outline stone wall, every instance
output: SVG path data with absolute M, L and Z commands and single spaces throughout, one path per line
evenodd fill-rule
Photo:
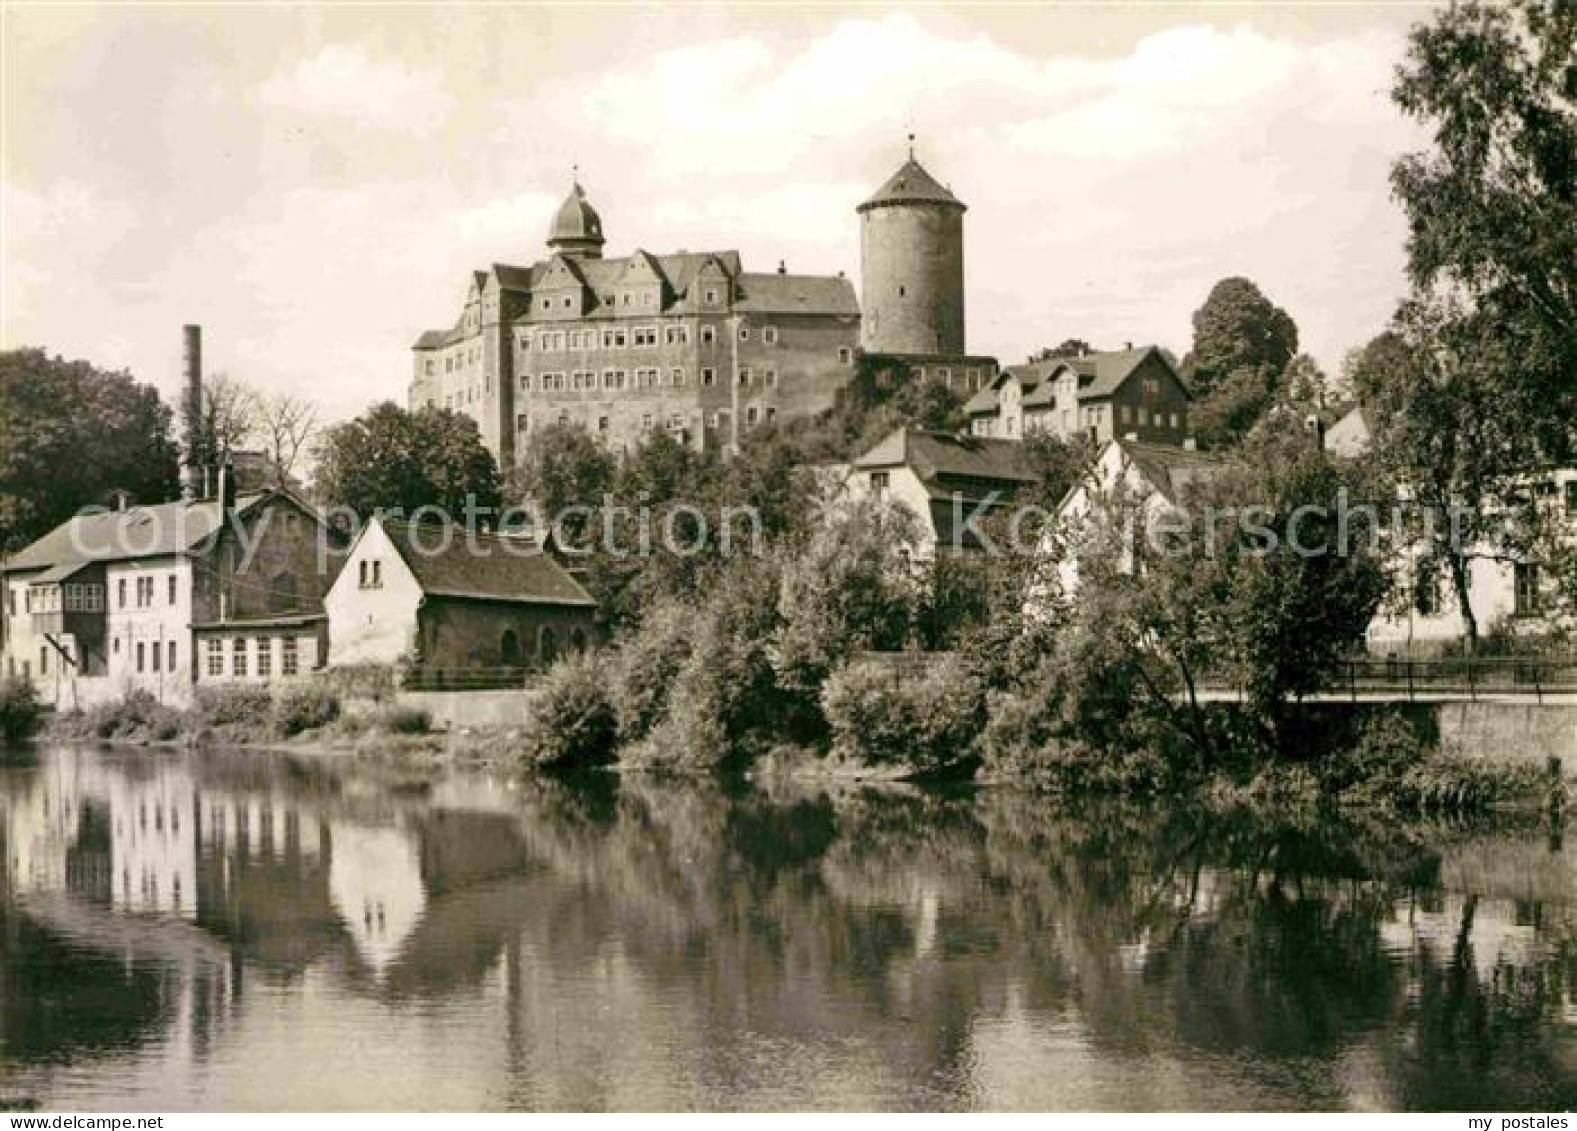
M 1532 765 L 1542 769 L 1558 758 L 1564 776 L 1577 779 L 1577 704 L 1537 704 L 1484 701 L 1438 703 L 1430 707 L 1436 713 L 1442 745 L 1457 747 L 1464 755 L 1501 765 Z

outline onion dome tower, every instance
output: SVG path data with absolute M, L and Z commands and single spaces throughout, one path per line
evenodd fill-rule
M 583 258 L 601 258 L 604 239 L 600 217 L 587 198 L 576 177 L 571 192 L 557 211 L 550 229 L 547 245 L 554 253 Z
M 912 134 L 908 159 L 870 198 L 856 208 L 861 222 L 862 298 L 862 344 L 869 353 L 893 355 L 961 355 L 965 352 L 963 215 L 967 207 L 915 160 Z

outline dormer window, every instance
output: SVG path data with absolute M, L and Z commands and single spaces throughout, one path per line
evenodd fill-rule
M 715 304 L 718 300 L 718 293 L 716 289 L 712 288 L 707 288 L 704 293 L 704 301 L 708 304 Z

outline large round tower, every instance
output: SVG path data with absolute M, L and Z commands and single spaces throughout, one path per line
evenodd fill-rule
M 572 186 L 572 190 L 555 215 L 551 226 L 547 243 L 551 251 L 573 258 L 601 258 L 604 239 L 600 217 L 587 198 L 576 176 Z
M 862 278 L 862 344 L 869 353 L 905 355 L 963 355 L 965 348 L 963 215 L 967 207 L 918 163 L 911 150 L 907 162 L 870 198 L 860 205 Z

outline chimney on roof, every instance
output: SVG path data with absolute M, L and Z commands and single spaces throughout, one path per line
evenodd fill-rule
M 202 441 L 202 371 L 201 326 L 193 324 L 183 326 L 183 366 L 184 382 L 182 408 L 184 429 L 182 498 L 190 502 L 205 495 L 205 445 Z
M 1124 346 L 1125 351 L 1132 351 L 1134 347 L 1132 341 L 1125 341 Z
M 777 273 L 780 275 L 786 275 L 786 261 L 781 259 L 780 260 L 778 266 Z

